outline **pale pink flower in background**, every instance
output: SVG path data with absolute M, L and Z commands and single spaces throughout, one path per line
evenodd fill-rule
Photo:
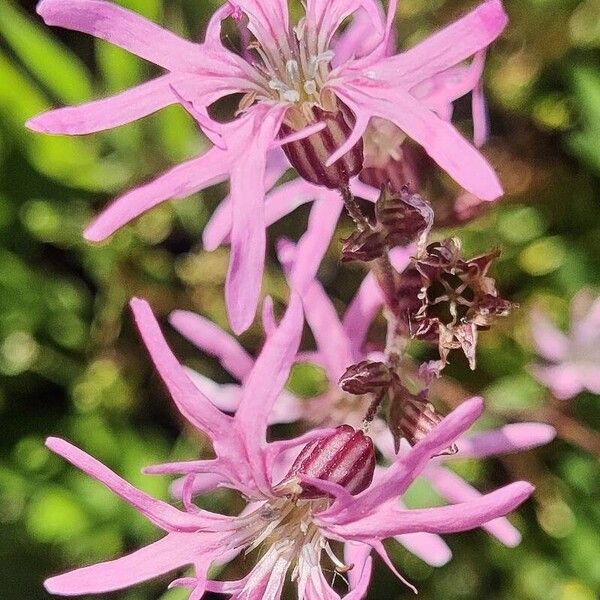
M 307 285 L 302 295 L 305 315 L 317 344 L 316 352 L 300 352 L 296 358 L 297 362 L 311 362 L 324 368 L 329 380 L 329 391 L 316 399 L 299 399 L 284 389 L 270 416 L 271 423 L 301 420 L 314 425 L 331 426 L 347 423 L 357 428 L 361 427 L 371 399 L 348 395 L 339 388 L 338 381 L 348 366 L 366 359 L 380 360 L 381 352 L 366 353 L 364 346 L 367 329 L 384 301 L 375 280 L 369 279 L 361 288 L 348 310 L 342 325 L 335 309 L 318 281 Z M 441 496 L 452 503 L 469 501 L 482 496 L 477 490 L 445 465 L 446 461 L 464 458 L 484 458 L 522 451 L 547 443 L 555 437 L 555 430 L 549 425 L 538 423 L 519 423 L 461 438 L 457 442 L 459 453 L 450 457 L 436 457 L 425 466 L 421 474 Z M 242 384 L 219 384 L 191 370 L 187 371 L 192 380 L 222 410 L 233 413 L 237 410 L 244 385 L 254 363 L 253 357 L 246 352 L 234 338 L 203 317 L 187 311 L 175 311 L 170 318 L 171 324 L 190 341 L 205 352 L 216 357 L 227 371 Z M 396 536 L 396 540 L 425 561 L 435 566 L 444 565 L 452 556 L 443 539 L 424 533 Z M 369 432 L 385 458 L 392 463 L 396 460 L 391 433 L 383 420 L 375 419 L 370 425 Z M 515 546 L 521 541 L 520 533 L 506 518 L 500 518 L 481 526 L 507 546 Z M 408 264 L 409 250 L 396 249 L 391 255 L 397 269 L 401 270 Z M 292 244 L 284 244 L 279 250 L 289 274 L 294 251 Z M 211 485 L 211 478 L 201 474 L 193 483 L 194 492 L 201 492 Z M 272 329 L 272 319 L 266 310 L 266 328 Z M 174 489 L 177 496 L 182 491 L 180 482 Z M 409 452 L 408 445 L 402 446 L 401 454 Z
M 371 547 L 392 567 L 381 540 L 403 534 L 456 532 L 470 529 L 503 516 L 521 504 L 534 490 L 527 482 L 513 483 L 485 496 L 458 505 L 406 511 L 397 500 L 433 456 L 469 428 L 484 409 L 481 399 L 468 400 L 451 414 L 423 440 L 381 473 L 364 490 L 365 480 L 353 495 L 330 472 L 325 479 L 314 478 L 311 469 L 274 473 L 280 456 L 294 448 L 315 448 L 316 440 L 333 439 L 331 430 L 317 430 L 299 438 L 271 443 L 266 442 L 267 418 L 282 391 L 298 350 L 303 321 L 299 299 L 295 296 L 279 326 L 271 331 L 263 349 L 245 380 L 242 395 L 235 417 L 220 412 L 194 385 L 168 347 L 149 306 L 142 300 L 132 300 L 132 307 L 141 335 L 163 380 L 184 417 L 211 439 L 217 458 L 156 466 L 150 471 L 187 474 L 181 510 L 136 489 L 85 452 L 58 438 L 49 438 L 48 447 L 112 490 L 167 533 L 161 539 L 124 557 L 83 568 L 47 579 L 46 587 L 51 593 L 63 595 L 91 594 L 118 590 L 185 567 L 194 567 L 194 576 L 176 580 L 171 584 L 192 588 L 190 599 L 199 600 L 206 590 L 221 592 L 238 599 L 261 598 L 275 600 L 280 598 L 287 576 L 296 582 L 299 598 L 309 600 L 341 598 L 328 583 L 320 563 L 324 551 L 340 571 L 348 571 L 349 591 L 345 598 L 358 599 L 365 596 L 371 574 Z M 200 509 L 191 502 L 191 485 L 197 473 L 212 473 L 219 484 L 239 491 L 249 504 L 239 516 L 225 516 Z M 211 564 L 228 562 L 241 552 L 261 548 L 258 560 L 241 581 L 210 581 L 207 574 Z M 332 551 L 330 540 L 345 542 L 344 564 Z M 358 473 L 350 455 L 341 457 L 350 461 L 350 476 Z M 313 491 L 308 498 L 303 496 L 305 488 Z
M 561 331 L 539 309 L 533 312 L 531 318 L 533 335 L 539 356 L 547 362 L 533 366 L 532 370 L 535 376 L 559 399 L 569 399 L 586 390 L 594 394 L 600 394 L 600 298 L 592 299 L 588 292 L 582 292 L 572 302 L 570 331 L 566 334 Z
M 503 30 L 508 21 L 500 0 L 488 0 L 462 18 L 407 51 L 386 58 L 397 3 L 392 2 L 383 30 L 378 6 L 370 0 L 308 0 L 305 16 L 295 28 L 290 25 L 286 0 L 238 0 L 219 7 L 209 24 L 203 44 L 188 42 L 125 9 L 101 0 L 42 0 L 37 10 L 47 23 L 85 32 L 106 40 L 164 68 L 168 73 L 113 97 L 40 115 L 29 122 L 29 128 L 47 133 L 84 134 L 119 126 L 150 114 L 170 104 L 180 102 L 194 115 L 214 146 L 204 154 L 178 166 L 157 179 L 117 199 L 86 229 L 86 238 L 100 242 L 129 221 L 166 199 L 185 197 L 220 181 L 230 179 L 232 252 L 226 287 L 226 299 L 232 328 L 239 333 L 251 325 L 258 303 L 266 244 L 264 204 L 268 156 L 282 146 L 295 167 L 333 188 L 345 185 L 358 170 L 363 135 L 372 117 L 387 119 L 415 141 L 464 188 L 482 199 L 492 200 L 503 193 L 495 173 L 478 151 L 448 122 L 437 115 L 441 105 L 421 86 L 452 71 L 484 50 Z M 334 39 L 341 23 L 358 9 L 366 10 L 379 33 L 368 53 L 358 56 L 348 52 L 343 63 L 335 63 Z M 242 15 L 248 19 L 247 28 L 254 39 L 240 56 L 226 49 L 220 41 L 221 21 L 231 16 L 242 26 Z M 225 124 L 215 123 L 205 109 L 221 97 L 240 92 L 244 94 L 237 117 Z

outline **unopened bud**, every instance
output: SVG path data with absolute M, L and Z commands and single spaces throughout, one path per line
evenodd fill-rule
M 372 440 L 361 431 L 357 431 L 349 425 L 343 425 L 336 428 L 332 434 L 309 444 L 304 448 L 293 464 L 283 482 L 277 486 L 277 490 L 285 490 L 289 482 L 300 479 L 299 486 L 302 491 L 297 496 L 301 498 L 309 499 L 327 496 L 325 492 L 309 484 L 302 484 L 302 475 L 338 484 L 352 494 L 356 494 L 366 489 L 372 481 L 376 461 L 374 448 Z
M 340 387 L 345 391 L 351 394 L 360 395 L 368 393 L 375 393 L 379 391 L 383 388 L 388 387 L 392 380 L 392 374 L 388 366 L 384 362 L 362 361 L 349 367 L 339 380 Z

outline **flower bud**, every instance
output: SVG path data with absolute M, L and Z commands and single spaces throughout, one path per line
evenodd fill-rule
M 347 368 L 338 383 L 343 390 L 351 394 L 360 395 L 368 393 L 375 393 L 379 391 L 383 388 L 387 388 L 392 380 L 392 374 L 388 366 L 384 362 L 362 361 Z
M 316 122 L 322 122 L 326 125 L 324 129 L 299 140 L 284 144 L 282 148 L 290 162 L 302 178 L 314 184 L 324 186 L 331 189 L 339 189 L 347 186 L 350 179 L 359 173 L 362 167 L 363 159 L 362 139 L 350 150 L 332 165 L 326 166 L 327 160 L 349 137 L 356 118 L 349 109 L 339 102 L 333 111 L 328 111 L 315 106 L 311 109 L 313 122 L 307 122 L 305 117 L 293 114 L 281 125 L 280 136 L 285 137 L 295 133 Z
M 334 483 L 344 487 L 350 494 L 356 494 L 366 489 L 372 481 L 375 465 L 375 453 L 372 440 L 361 431 L 357 431 L 349 425 L 343 425 L 336 428 L 332 434 L 307 445 L 296 459 L 284 480 L 277 488 L 285 489 L 286 483 L 302 475 Z M 308 499 L 323 497 L 328 494 L 309 484 L 304 484 L 300 482 L 301 492 L 298 497 Z

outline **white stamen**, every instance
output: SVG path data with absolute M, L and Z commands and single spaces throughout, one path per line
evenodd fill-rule
M 295 59 L 291 59 L 286 62 L 286 69 L 288 76 L 293 84 L 294 83 L 298 82 L 300 78 L 300 73 L 298 63 Z
M 317 90 L 317 86 L 314 80 L 312 79 L 305 81 L 303 88 L 306 93 L 306 94 L 311 95 L 315 94 Z
M 290 102 L 298 102 L 300 99 L 300 95 L 298 91 L 296 90 L 288 90 L 283 93 L 283 97 L 285 101 Z

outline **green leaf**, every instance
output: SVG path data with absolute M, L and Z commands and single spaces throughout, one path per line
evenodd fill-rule
M 0 33 L 17 56 L 36 78 L 40 80 L 55 97 L 65 103 L 79 103 L 92 98 L 92 80 L 89 72 L 84 63 L 55 37 L 45 26 L 34 23 L 12 4 L 11 0 L 4 0 L 0 4 Z

